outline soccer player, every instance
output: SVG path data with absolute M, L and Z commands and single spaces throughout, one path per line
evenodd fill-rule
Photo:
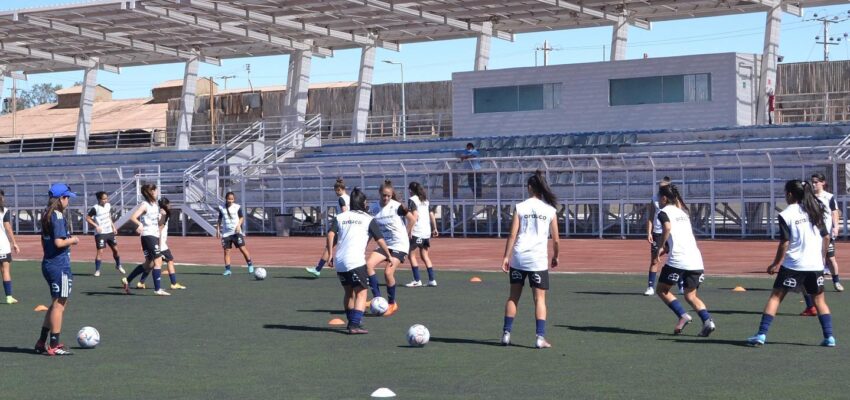
M 674 334 L 679 335 L 692 319 L 679 302 L 674 294 L 669 291 L 673 285 L 683 282 L 685 299 L 697 312 L 703 323 L 703 327 L 698 336 L 707 337 L 716 329 L 716 325 L 702 300 L 697 296 L 697 291 L 704 278 L 704 268 L 700 250 L 698 249 L 685 203 L 675 185 L 671 183 L 660 187 L 658 192 L 661 208 L 658 218 L 663 227 L 661 242 L 664 245 L 659 252 L 659 258 L 665 253 L 669 253 L 668 259 L 661 272 L 657 290 L 657 295 L 674 313 L 679 320 L 674 329 Z
M 659 267 L 658 256 L 659 246 L 664 245 L 661 243 L 662 225 L 658 218 L 661 208 L 659 202 L 658 194 L 655 192 L 649 205 L 650 214 L 654 217 L 647 219 L 647 240 L 650 244 L 650 248 L 651 252 L 648 279 L 648 286 L 644 293 L 645 297 L 655 295 L 655 289 L 657 274 Z M 672 180 L 666 175 L 658 184 L 659 187 L 669 185 Z
M 125 293 L 129 294 L 129 285 L 132 280 L 146 271 L 152 271 L 155 290 L 154 294 L 161 296 L 170 296 L 170 293 L 161 288 L 161 277 L 162 255 L 160 244 L 160 234 L 162 226 L 162 217 L 157 199 L 157 187 L 153 184 L 145 184 L 140 188 L 144 200 L 131 216 L 130 220 L 137 225 L 137 231 L 141 236 L 141 244 L 145 260 L 143 264 L 136 267 L 128 277 L 122 277 L 122 283 Z
M 93 206 L 85 217 L 87 223 L 93 227 L 95 231 L 95 242 L 97 251 L 95 262 L 95 271 L 94 276 L 99 277 L 101 273 L 101 268 L 103 252 L 104 248 L 108 245 L 112 252 L 116 270 L 123 275 L 125 272 L 121 264 L 118 248 L 118 244 L 115 235 L 117 231 L 111 216 L 111 206 L 106 192 L 100 191 L 95 194 L 98 203 Z
M 327 246 L 334 256 L 331 263 L 335 269 L 344 289 L 343 303 L 348 321 L 347 327 L 349 334 L 365 334 L 369 332 L 361 324 L 365 310 L 367 294 L 367 274 L 365 250 L 371 237 L 376 241 L 381 251 L 385 254 L 390 254 L 391 250 L 387 246 L 376 220 L 366 212 L 366 196 L 356 187 L 351 194 L 350 210 L 341 213 L 335 216 L 326 240 Z
M 65 183 L 56 183 L 50 186 L 48 204 L 40 221 L 42 234 L 41 238 L 43 251 L 42 268 L 42 273 L 50 289 L 52 300 L 51 305 L 45 315 L 39 338 L 34 348 L 36 353 L 51 356 L 61 356 L 73 354 L 60 341 L 60 335 L 62 326 L 64 311 L 71 293 L 73 281 L 73 275 L 71 271 L 70 246 L 79 244 L 79 239 L 70 235 L 63 213 L 69 206 L 70 199 L 77 196 Z
M 348 206 L 350 202 L 350 197 L 347 193 L 343 177 L 338 177 L 334 185 L 334 190 L 338 198 L 338 205 L 337 214 L 348 211 Z M 322 255 L 315 268 L 306 268 L 306 271 L 315 277 L 319 277 L 322 269 L 329 259 L 331 254 L 328 248 L 326 246 Z
M 835 245 L 834 240 L 838 236 L 839 230 L 840 211 L 834 195 L 826 191 L 828 184 L 825 177 L 822 173 L 816 173 L 811 176 L 811 181 L 814 193 L 820 202 L 824 204 L 825 209 L 824 218 L 825 225 L 827 230 L 830 234 L 827 255 L 827 268 L 824 272 L 829 272 L 832 278 L 834 289 L 840 293 L 844 290 L 843 286 L 840 281 L 838 264 L 835 255 Z
M 399 202 L 391 180 L 385 180 L 379 189 L 381 200 L 377 203 L 373 203 L 369 213 L 375 218 L 389 249 L 388 253 L 382 248 L 378 248 L 371 254 L 366 263 L 369 282 L 374 297 L 379 297 L 380 293 L 375 268 L 382 263 L 387 263 L 384 272 L 387 289 L 388 310 L 382 315 L 386 317 L 393 315 L 399 308 L 396 298 L 396 281 L 394 275 L 396 268 L 403 263 L 409 251 L 410 240 L 412 236 L 412 231 L 415 221 L 410 209 Z
M 0 255 L 0 269 L 2 272 L 3 285 L 6 296 L 6 304 L 13 304 L 18 303 L 18 300 L 13 297 L 12 288 L 11 272 L 12 250 L 14 249 L 16 254 L 20 254 L 20 248 L 16 242 L 11 223 L 11 213 L 5 205 L 5 193 L 0 189 L 0 226 Z
M 410 194 L 408 207 L 413 214 L 415 221 L 410 242 L 410 261 L 414 280 L 404 286 L 409 287 L 421 287 L 422 285 L 416 251 L 418 249 L 427 269 L 428 277 L 428 286 L 433 287 L 437 287 L 433 265 L 429 256 L 430 242 L 430 238 L 439 236 L 436 226 L 435 214 L 430 209 L 430 205 L 425 190 L 420 183 L 414 181 L 410 183 L 408 187 Z
M 505 308 L 503 331 L 501 342 L 505 346 L 510 345 L 512 327 L 526 278 L 533 291 L 533 298 L 535 305 L 536 333 L 536 347 L 540 349 L 552 347 L 545 337 L 545 328 L 547 316 L 546 293 L 549 288 L 549 278 L 548 269 L 559 266 L 559 240 L 558 223 L 556 211 L 557 199 L 549 187 L 542 172 L 538 170 L 527 181 L 527 188 L 530 198 L 516 205 L 516 209 L 513 215 L 510 234 L 506 244 L 501 270 L 509 274 L 510 292 Z M 548 259 L 547 241 L 551 238 L 553 250 L 552 258 Z
M 161 198 L 158 203 L 159 204 L 162 221 L 162 226 L 159 243 L 162 257 L 167 264 L 167 269 L 171 283 L 170 288 L 173 290 L 184 290 L 186 287 L 177 282 L 176 271 L 174 265 L 174 257 L 167 243 L 168 235 L 168 222 L 170 221 L 171 213 L 170 202 L 168 198 Z M 145 289 L 146 287 L 144 283 L 148 275 L 145 271 L 141 276 L 139 281 L 136 286 L 137 289 Z
M 788 205 L 778 216 L 780 231 L 780 240 L 774 260 L 766 270 L 770 275 L 777 274 L 772 291 L 762 315 L 758 332 L 747 339 L 747 343 L 754 346 L 765 345 L 766 336 L 780 304 L 788 292 L 802 290 L 813 297 L 823 335 L 822 346 L 834 347 L 836 343 L 832 329 L 832 320 L 829 308 L 825 300 L 823 284 L 823 264 L 829 245 L 829 235 L 823 218 L 824 206 L 817 198 L 810 183 L 798 180 L 790 180 L 785 183 L 785 199 Z
M 242 227 L 244 223 L 244 215 L 240 205 L 235 203 L 236 199 L 234 192 L 228 192 L 225 196 L 225 206 L 219 206 L 219 212 L 218 221 L 216 225 L 216 237 L 221 239 L 221 243 L 224 250 L 224 259 L 225 267 L 224 276 L 231 276 L 231 261 L 230 250 L 235 246 L 242 254 L 247 264 L 249 274 L 253 274 L 254 270 L 253 263 L 246 245 Z

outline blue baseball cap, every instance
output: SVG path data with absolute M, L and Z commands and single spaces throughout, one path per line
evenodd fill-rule
M 50 186 L 49 192 L 49 196 L 53 198 L 68 197 L 72 198 L 77 197 L 75 193 L 71 191 L 71 188 L 67 184 L 63 183 L 55 183 Z

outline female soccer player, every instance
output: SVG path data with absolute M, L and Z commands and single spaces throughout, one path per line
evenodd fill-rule
M 815 195 L 811 184 L 797 180 L 791 180 L 785 183 L 785 199 L 789 205 L 778 216 L 780 231 L 780 240 L 774 260 L 766 270 L 770 275 L 777 274 L 772 292 L 764 309 L 757 334 L 747 339 L 747 343 L 754 346 L 765 345 L 766 336 L 780 304 L 789 291 L 802 291 L 812 296 L 816 307 L 823 334 L 822 346 L 834 347 L 836 343 L 832 330 L 832 319 L 823 290 L 823 262 L 829 246 L 829 235 L 823 218 L 824 208 Z
M 12 292 L 11 268 L 12 256 L 12 250 L 14 249 L 16 254 L 20 254 L 20 249 L 16 242 L 11 223 L 11 212 L 5 206 L 5 193 L 0 189 L 0 226 L 0 255 L 0 269 L 2 272 L 3 285 L 6 296 L 6 304 L 13 304 L 18 303 L 18 300 L 13 297 Z
M 408 206 L 412 213 L 415 221 L 410 242 L 410 259 L 413 276 L 413 281 L 405 285 L 407 287 L 422 287 L 420 276 L 418 262 L 415 251 L 418 247 L 421 257 L 426 265 L 429 280 L 428 286 L 433 287 L 437 286 L 432 263 L 429 256 L 430 242 L 430 238 L 439 236 L 436 226 L 435 215 L 430 209 L 430 205 L 427 199 L 427 193 L 420 183 L 414 181 L 409 184 L 408 188 L 410 192 L 409 202 Z
M 117 232 L 111 214 L 111 206 L 106 192 L 101 191 L 94 194 L 98 202 L 91 208 L 86 217 L 86 221 L 95 229 L 95 242 L 97 251 L 96 255 L 94 276 L 99 277 L 101 273 L 101 268 L 103 249 L 108 245 L 112 252 L 116 270 L 123 275 L 125 272 L 121 264 L 118 249 L 118 245 L 115 236 Z
M 351 194 L 350 210 L 336 215 L 334 219 L 326 241 L 328 248 L 335 256 L 331 262 L 335 269 L 344 289 L 343 303 L 348 321 L 347 327 L 349 334 L 364 334 L 369 333 L 361 324 L 366 305 L 367 291 L 367 274 L 365 250 L 371 237 L 376 241 L 381 251 L 385 254 L 390 254 L 391 250 L 387 246 L 380 228 L 373 217 L 366 213 L 366 196 L 356 187 Z
M 659 188 L 658 194 L 662 208 L 659 214 L 659 220 L 662 224 L 663 228 L 661 243 L 665 245 L 659 252 L 659 257 L 669 252 L 668 260 L 661 271 L 657 292 L 660 299 L 672 310 L 679 320 L 674 329 L 674 335 L 681 334 L 685 326 L 689 324 L 692 319 L 679 302 L 674 294 L 670 293 L 671 287 L 683 281 L 685 299 L 698 313 L 703 323 L 703 327 L 698 336 L 707 337 L 716 329 L 716 325 L 702 300 L 697 296 L 697 291 L 704 278 L 704 268 L 700 250 L 698 249 L 685 203 L 675 185 L 671 184 Z
M 659 267 L 658 257 L 659 247 L 663 245 L 661 242 L 661 235 L 663 231 L 661 222 L 657 220 L 661 209 L 657 192 L 653 194 L 649 207 L 652 218 L 647 218 L 647 240 L 650 244 L 650 261 L 648 277 L 648 286 L 644 293 L 645 296 L 651 296 L 655 294 L 655 289 L 657 274 Z M 666 176 L 658 183 L 658 187 L 669 185 L 671 181 L 670 177 Z
M 387 262 L 384 272 L 387 287 L 389 308 L 383 315 L 388 317 L 394 314 L 399 308 L 396 299 L 396 284 L 394 273 L 396 269 L 404 260 L 408 253 L 412 230 L 415 220 L 410 210 L 398 201 L 397 195 L 390 180 L 385 180 L 378 190 L 382 200 L 373 204 L 369 212 L 375 219 L 380 228 L 389 249 L 389 253 L 380 248 L 371 254 L 366 263 L 370 286 L 374 297 L 380 296 L 378 280 L 375 274 L 375 268 L 382 263 Z
M 510 294 L 506 303 L 502 338 L 501 343 L 506 346 L 510 345 L 512 325 L 517 312 L 517 306 L 522 293 L 526 278 L 532 290 L 535 307 L 536 331 L 536 348 L 548 348 L 552 346 L 545 338 L 545 328 L 547 316 L 546 292 L 549 288 L 548 268 L 557 268 L 559 261 L 559 240 L 558 223 L 556 213 L 557 199 L 549 187 L 542 172 L 538 170 L 527 181 L 527 188 L 530 198 L 516 205 L 516 210 L 513 217 L 510 234 L 506 244 L 501 270 L 509 274 Z M 551 236 L 553 251 L 552 259 L 548 259 L 547 241 Z
M 48 205 L 41 218 L 42 244 L 43 250 L 42 273 L 50 289 L 52 300 L 51 304 L 45 316 L 38 341 L 35 345 L 35 353 L 44 353 L 49 356 L 61 356 L 73 354 L 60 341 L 60 336 L 64 311 L 72 289 L 73 275 L 71 271 L 70 246 L 78 244 L 79 240 L 69 234 L 63 213 L 68 207 L 70 199 L 77 196 L 65 183 L 55 183 L 50 187 Z
M 159 245 L 163 258 L 167 264 L 167 269 L 171 283 L 170 288 L 173 290 L 183 290 L 187 288 L 178 282 L 177 283 L 176 272 L 174 265 L 174 258 L 170 249 L 167 244 L 168 234 L 168 226 L 171 216 L 170 202 L 168 198 L 161 198 L 158 203 L 160 208 L 160 212 L 162 220 L 162 226 Z M 146 287 L 144 283 L 149 273 L 144 272 L 141 276 L 139 281 L 136 286 L 137 289 L 145 289 Z
M 242 231 L 242 227 L 244 223 L 244 215 L 240 205 L 235 203 L 236 199 L 234 192 L 228 192 L 225 197 L 225 206 L 219 206 L 219 212 L 218 221 L 216 225 L 216 237 L 221 239 L 221 243 L 224 250 L 224 257 L 225 267 L 224 276 L 231 276 L 231 261 L 230 250 L 234 246 L 241 252 L 246 261 L 249 274 L 253 274 L 254 269 L 250 254 L 246 246 L 245 239 Z
M 347 193 L 343 177 L 338 177 L 334 185 L 334 190 L 338 198 L 338 205 L 337 214 L 348 211 L 348 206 L 350 202 L 350 197 Z M 315 277 L 319 278 L 321 270 L 329 259 L 331 254 L 328 248 L 326 246 L 322 255 L 315 268 L 306 268 L 306 271 Z
M 839 230 L 840 211 L 834 196 L 826 190 L 828 184 L 825 177 L 822 173 L 816 173 L 811 176 L 811 181 L 814 193 L 818 199 L 825 207 L 824 219 L 827 232 L 830 233 L 827 255 L 827 269 L 830 273 L 832 278 L 834 289 L 841 293 L 844 289 L 840 281 L 838 264 L 835 255 L 835 247 L 834 240 L 838 236 Z
M 156 295 L 163 296 L 171 296 L 161 288 L 161 277 L 162 255 L 160 244 L 160 234 L 162 226 L 162 218 L 157 200 L 157 187 L 153 184 L 144 184 L 141 189 L 144 200 L 131 216 L 129 220 L 138 225 L 137 231 L 141 236 L 141 243 L 145 260 L 144 264 L 137 266 L 128 277 L 122 279 L 122 283 L 125 293 L 129 295 L 129 284 L 134 278 L 143 273 L 152 271 Z

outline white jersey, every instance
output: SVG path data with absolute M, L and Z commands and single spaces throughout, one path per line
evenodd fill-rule
M 347 211 L 336 215 L 330 230 L 336 234 L 337 241 L 334 259 L 334 266 L 337 272 L 346 272 L 366 265 L 365 250 L 370 238 L 377 240 L 382 238 L 381 230 L 373 217 L 363 211 Z
M 161 231 L 160 236 L 160 250 L 163 251 L 169 250 L 169 248 L 167 244 L 168 234 L 168 225 L 166 220 L 165 225 L 165 226 L 164 226 Z
M 782 266 L 796 271 L 822 271 L 824 267 L 822 250 L 823 240 L 829 234 L 825 229 L 821 231 L 813 224 L 809 220 L 808 216 L 798 204 L 792 204 L 779 214 L 780 237 L 782 241 L 788 241 L 789 243 Z
M 350 197 L 348 194 L 344 194 L 338 197 L 338 211 L 339 213 L 343 212 L 342 206 L 346 208 L 346 210 L 350 208 Z
M 669 248 L 669 256 L 666 264 L 674 268 L 691 271 L 703 270 L 704 268 L 702 257 L 694 236 L 689 215 L 681 209 L 673 205 L 668 205 L 663 208 L 659 214 L 659 221 L 662 223 L 670 222 L 671 226 L 667 244 Z
M 516 269 L 527 271 L 546 271 L 549 266 L 547 241 L 549 238 L 551 223 L 556 217 L 556 209 L 550 205 L 537 198 L 530 198 L 516 205 L 516 213 L 519 217 L 520 225 L 517 237 L 513 247 L 513 254 L 510 266 Z
M 11 214 L 9 208 L 4 208 L 0 213 L 0 255 L 11 254 L 11 245 L 5 227 L 5 223 L 11 223 Z
M 663 228 L 661 223 L 658 218 L 659 214 L 661 211 L 660 200 L 657 194 L 654 194 L 651 201 L 655 209 L 652 232 L 656 234 L 663 234 Z
M 160 208 L 156 202 L 152 203 L 146 201 L 141 204 L 145 212 L 141 215 L 140 220 L 142 227 L 142 236 L 147 236 L 160 237 L 160 229 L 159 225 L 160 219 Z
M 107 203 L 102 206 L 99 204 L 94 205 L 91 209 L 88 214 L 96 223 L 100 229 L 100 234 L 106 234 L 113 233 L 113 223 L 111 213 L 111 203 Z
M 373 215 L 381 229 L 382 234 L 387 243 L 389 249 L 405 253 L 409 253 L 409 239 L 403 217 L 406 214 L 402 204 L 394 200 L 390 200 L 387 205 L 382 207 L 379 202 L 375 202 L 370 209 L 370 214 Z
M 430 216 L 430 206 L 429 201 L 425 200 L 425 201 L 420 200 L 418 196 L 415 195 L 410 197 L 408 207 L 411 212 L 415 210 L 418 214 L 418 218 L 413 228 L 412 235 L 421 238 L 430 238 L 432 230 Z
M 218 224 L 219 222 L 222 237 L 228 237 L 233 235 L 236 233 L 236 229 L 239 224 L 239 220 L 244 216 L 240 205 L 233 203 L 229 207 L 221 206 L 219 207 L 219 211 Z
M 833 224 L 832 213 L 838 210 L 837 201 L 836 203 L 834 196 L 830 192 L 823 191 L 815 197 L 823 204 L 824 208 L 824 220 L 827 232 L 831 235 Z

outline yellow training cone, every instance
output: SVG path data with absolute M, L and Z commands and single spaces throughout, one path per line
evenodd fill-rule
M 744 287 L 740 286 L 736 286 L 736 287 L 732 289 L 732 291 L 737 292 L 744 292 L 747 290 Z
M 480 277 L 474 276 L 469 281 L 469 282 L 474 283 L 478 283 L 482 282 L 482 279 Z
M 48 307 L 44 305 L 37 305 L 34 309 L 35 312 L 40 312 L 49 310 L 48 309 Z
M 342 326 L 346 325 L 345 321 L 339 318 L 332 318 L 328 323 L 329 325 L 334 326 Z

